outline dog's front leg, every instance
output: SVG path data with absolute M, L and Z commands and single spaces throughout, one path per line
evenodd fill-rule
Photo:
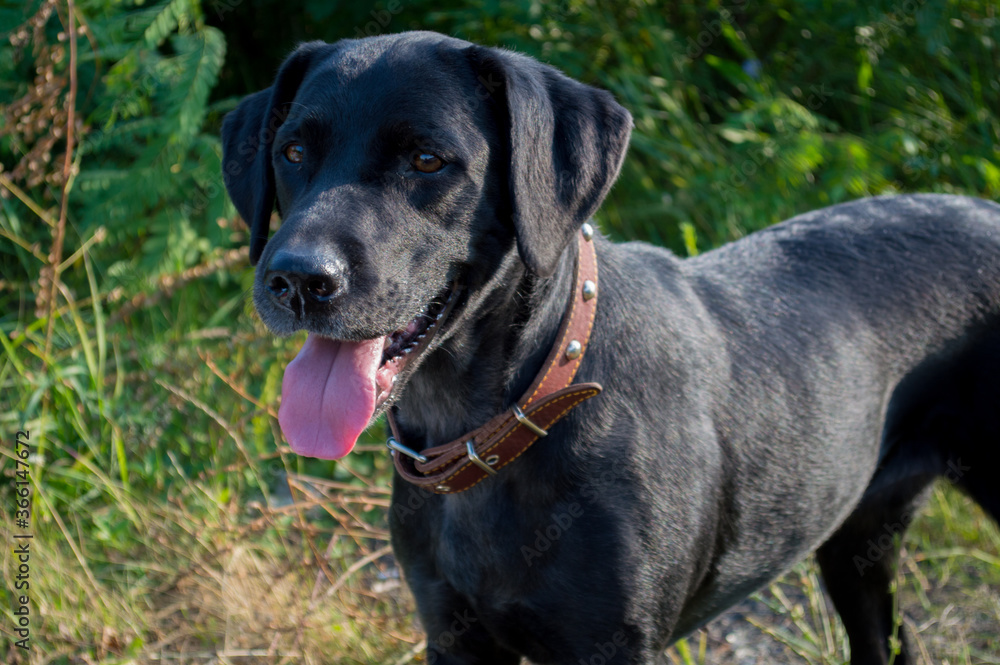
M 517 665 L 522 662 L 543 665 L 576 665 L 580 663 L 610 665 L 650 665 L 664 662 L 646 649 L 634 649 L 630 641 L 645 642 L 623 628 L 613 633 L 609 639 L 601 640 L 581 633 L 569 634 L 560 627 L 554 627 L 546 640 L 541 636 L 527 637 L 531 643 L 528 647 L 529 661 L 522 661 L 520 655 L 500 645 L 478 621 L 476 615 L 468 610 L 452 610 L 450 614 L 441 613 L 439 620 L 424 618 L 427 628 L 427 665 Z
M 522 662 L 520 656 L 498 645 L 482 627 L 473 628 L 459 636 L 455 637 L 454 642 L 450 641 L 451 632 L 450 628 L 436 634 L 428 631 L 426 658 L 428 665 L 517 665 Z
M 521 662 L 518 655 L 500 645 L 489 632 L 471 604 L 446 581 L 439 576 L 436 563 L 429 554 L 434 547 L 428 537 L 439 517 L 434 508 L 440 498 L 430 493 L 422 493 L 398 481 L 394 485 L 393 508 L 390 512 L 390 524 L 394 551 L 416 601 L 419 615 L 427 636 L 426 661 L 429 665 L 516 665 Z
M 458 601 L 447 589 L 444 583 L 438 582 L 439 587 L 444 587 L 424 598 L 433 598 L 434 608 L 423 607 L 427 602 L 421 603 L 421 615 L 427 635 L 426 657 L 428 665 L 516 665 L 521 662 L 518 655 L 500 646 L 485 628 L 473 610 L 461 602 L 448 602 L 449 598 Z

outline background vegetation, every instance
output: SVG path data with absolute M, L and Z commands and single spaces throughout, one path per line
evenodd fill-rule
M 245 232 L 220 184 L 220 119 L 244 94 L 267 86 L 284 55 L 300 40 L 341 38 L 420 28 L 519 49 L 613 92 L 635 115 L 636 129 L 624 173 L 598 218 L 613 236 L 646 238 L 686 255 L 711 248 L 801 211 L 862 196 L 903 191 L 961 192 L 1000 200 L 1000 10 L 994 0 L 793 0 L 686 3 L 498 0 L 378 0 L 372 4 L 303 0 L 0 0 L 0 451 L 4 579 L 12 575 L 13 435 L 30 429 L 32 496 L 31 653 L 13 647 L 11 584 L 0 589 L 0 661 L 16 663 L 244 662 L 407 663 L 420 651 L 420 634 L 387 545 L 385 524 L 389 471 L 376 436 L 342 464 L 299 459 L 282 444 L 274 416 L 282 372 L 301 340 L 275 341 L 265 334 L 249 306 Z M 950 487 L 941 486 L 907 538 L 900 573 L 902 620 L 928 663 L 1000 663 L 1000 534 L 981 512 Z M 847 662 L 844 639 L 809 563 L 669 653 L 670 662 Z

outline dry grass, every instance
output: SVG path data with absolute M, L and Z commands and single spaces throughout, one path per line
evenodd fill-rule
M 183 507 L 183 497 L 133 506 L 146 535 L 131 553 L 116 555 L 114 575 L 95 576 L 82 567 L 68 540 L 81 534 L 82 519 L 66 519 L 67 530 L 42 533 L 33 566 L 39 573 L 33 590 L 43 617 L 30 658 L 15 649 L 5 655 L 10 663 L 399 663 L 422 662 L 422 636 L 413 614 L 414 606 L 389 552 L 384 516 L 389 490 L 374 484 L 345 484 L 291 473 L 287 476 L 293 497 L 274 495 L 270 505 L 227 506 L 210 514 Z M 940 488 L 905 540 L 899 579 L 903 622 L 925 665 L 981 665 L 1000 661 L 1000 533 L 975 505 L 950 489 Z M 810 560 L 666 654 L 673 664 L 847 663 L 846 638 L 822 590 L 815 566 Z M 207 489 L 191 483 L 188 499 Z M 960 525 L 951 534 L 947 524 Z M 3 563 L 9 571 L 9 550 Z

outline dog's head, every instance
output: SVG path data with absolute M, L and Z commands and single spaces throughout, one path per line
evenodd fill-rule
M 504 256 L 516 250 L 528 270 L 543 278 L 552 274 L 574 231 L 596 211 L 616 177 L 628 143 L 632 119 L 609 93 L 581 84 L 530 58 L 425 31 L 336 42 L 303 44 L 284 62 L 272 87 L 248 97 L 226 118 L 222 131 L 224 180 L 236 208 L 250 226 L 250 258 L 257 267 L 253 300 L 265 324 L 278 335 L 309 330 L 308 342 L 286 371 L 279 420 L 287 439 L 298 453 L 333 459 L 350 451 L 359 435 L 417 368 L 421 357 L 448 337 L 450 327 L 461 325 L 462 291 L 483 283 Z M 269 219 L 276 206 L 283 222 L 269 240 Z

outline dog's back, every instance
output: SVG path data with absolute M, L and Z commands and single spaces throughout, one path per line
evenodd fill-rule
M 858 534 L 840 546 L 836 560 L 849 562 L 841 584 L 852 589 L 877 562 L 866 556 L 868 533 L 911 518 L 913 502 L 932 479 L 945 474 L 996 516 L 1000 511 L 996 493 L 986 485 L 999 465 L 1000 410 L 995 405 L 1000 380 L 1000 205 L 959 196 L 913 195 L 862 200 L 805 214 L 722 248 L 679 263 L 708 320 L 719 347 L 702 379 L 715 396 L 710 414 L 724 457 L 727 519 L 720 522 L 718 559 L 678 629 L 683 633 L 763 583 L 824 540 L 839 525 Z M 757 577 L 746 575 L 749 569 L 769 572 Z

